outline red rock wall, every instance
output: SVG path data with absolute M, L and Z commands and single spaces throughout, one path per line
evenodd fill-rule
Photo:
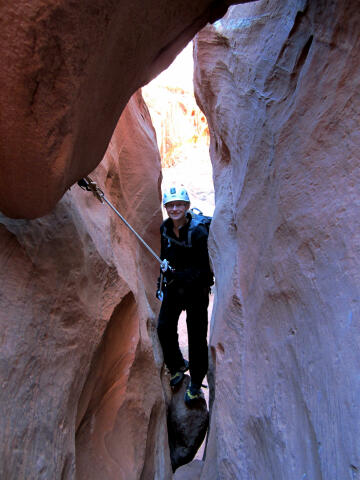
M 2 272 L 0 298 L 1 345 L 0 356 L 0 479 L 74 479 L 82 479 L 172 478 L 167 440 L 165 407 L 159 374 L 162 358 L 155 336 L 155 327 L 158 305 L 154 297 L 154 285 L 159 266 L 110 209 L 76 186 L 66 193 L 52 213 L 37 220 L 12 220 L 2 215 L 0 219 L 0 264 Z M 159 153 L 149 115 L 140 93 L 136 93 L 124 111 L 104 158 L 92 175 L 104 189 L 105 193 L 134 227 L 155 249 L 159 248 L 158 230 L 161 220 L 159 183 L 161 178 Z
M 102 159 L 121 112 L 134 92 L 169 65 L 176 55 L 207 22 L 223 16 L 231 0 L 200 0 L 196 2 L 156 0 L 121 2 L 110 0 L 84 0 L 76 3 L 71 0 L 32 1 L 12 0 L 0 4 L 0 55 L 3 63 L 0 72 L 0 156 L 1 160 L 0 181 L 0 211 L 14 218 L 35 218 L 50 212 L 69 186 L 96 167 Z
M 360 84 L 359 56 L 360 38 L 360 12 L 356 1 L 296 1 L 282 2 L 262 0 L 250 5 L 232 7 L 224 19 L 204 29 L 197 37 L 196 93 L 209 122 L 217 202 L 210 245 L 217 281 L 217 297 L 211 339 L 211 355 L 216 374 L 216 387 L 207 455 L 201 479 L 330 479 L 358 478 L 360 469 L 360 455 L 357 447 L 360 434 L 358 400 L 360 396 L 359 371 L 359 338 L 360 166 L 359 158 Z

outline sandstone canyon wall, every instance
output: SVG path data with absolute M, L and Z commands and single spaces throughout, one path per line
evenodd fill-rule
M 360 82 L 359 58 L 360 38 L 360 9 L 357 1 L 261 0 L 252 4 L 232 7 L 224 19 L 204 29 L 197 37 L 195 51 L 197 66 L 195 76 L 196 94 L 209 123 L 216 198 L 216 207 L 210 246 L 216 274 L 217 298 L 211 337 L 211 356 L 216 375 L 214 400 L 207 453 L 201 479 L 312 480 L 340 480 L 360 478 L 359 424 L 360 368 L 359 308 L 360 266 L 360 164 L 359 160 Z
M 228 0 L 120 2 L 53 0 L 48 2 L 15 0 L 0 3 L 0 51 L 2 62 L 0 73 L 0 261 L 2 266 L 0 299 L 1 351 L 0 477 L 8 479 L 66 479 L 77 478 L 168 478 L 171 473 L 165 422 L 165 405 L 160 380 L 161 357 L 154 333 L 154 322 L 157 306 L 153 297 L 153 282 L 159 268 L 109 209 L 76 186 L 66 191 L 78 179 L 94 170 L 103 157 L 121 112 L 134 92 L 169 64 L 198 30 L 224 13 L 232 2 Z M 159 198 L 159 156 L 147 111 L 138 93 L 124 112 L 103 160 L 93 174 L 108 196 L 142 235 L 155 247 L 160 221 Z
M 1 159 L 0 182 L 0 211 L 14 218 L 35 218 L 50 212 L 69 186 L 96 167 L 102 159 L 121 112 L 134 92 L 169 65 L 176 55 L 206 23 L 222 16 L 233 0 L 200 0 L 193 2 L 182 0 L 170 2 L 166 0 L 137 0 L 129 2 L 110 0 L 84 0 L 77 2 L 70 0 L 33 1 L 13 0 L 0 3 L 0 55 L 3 63 L 0 72 L 0 155 Z
M 0 354 L 1 391 L 0 396 L 0 478 L 8 480 L 75 479 L 83 480 L 172 478 L 167 438 L 165 404 L 159 375 L 162 362 L 154 327 L 158 306 L 154 297 L 154 282 L 159 266 L 110 209 L 76 185 L 66 193 L 53 212 L 37 220 L 12 220 L 1 214 L 0 239 L 1 290 L 0 295 L 1 347 Z M 161 221 L 160 202 L 160 158 L 148 111 L 139 92 L 130 101 L 119 122 L 104 159 L 92 175 L 104 189 L 106 195 L 153 248 L 159 249 L 158 230 Z

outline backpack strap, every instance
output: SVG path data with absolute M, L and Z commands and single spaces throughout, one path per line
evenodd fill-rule
M 192 248 L 192 235 L 194 231 L 197 227 L 202 226 L 205 232 L 208 236 L 209 226 L 211 221 L 211 217 L 204 216 L 200 210 L 195 207 L 188 212 L 191 216 L 191 220 L 188 229 L 187 242 L 177 240 L 167 234 L 166 220 L 163 222 L 161 232 L 162 236 L 168 240 L 168 242 L 172 242 L 177 245 L 187 248 Z M 197 212 L 193 211 L 197 209 Z
M 193 215 L 192 214 L 192 219 L 189 226 L 188 231 L 188 242 L 187 242 L 190 247 L 192 246 L 192 234 L 196 227 L 200 225 L 201 225 L 201 221 Z
M 164 238 L 166 238 L 168 241 L 180 246 L 187 248 L 189 248 L 193 245 L 187 243 L 183 241 L 176 240 L 175 238 L 171 237 L 164 232 L 162 234 Z
M 170 237 L 167 233 L 167 228 L 165 222 L 164 222 L 162 226 L 162 231 L 161 233 L 164 238 L 168 240 L 168 242 L 171 242 L 177 245 L 182 247 L 189 248 L 192 246 L 190 241 L 190 244 L 188 244 L 184 241 L 180 241 L 171 236 Z M 190 227 L 189 225 L 189 229 L 190 231 Z M 190 224 L 191 225 L 192 221 Z

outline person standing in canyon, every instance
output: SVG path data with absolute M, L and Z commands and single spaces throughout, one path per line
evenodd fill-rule
M 191 380 L 185 393 L 185 402 L 188 406 L 203 396 L 201 386 L 208 369 L 208 352 L 207 337 L 209 293 L 210 287 L 213 283 L 213 275 L 210 267 L 207 244 L 208 236 L 208 228 L 202 223 L 197 221 L 189 211 L 190 203 L 188 192 L 182 187 L 172 187 L 164 192 L 163 203 L 169 218 L 165 220 L 161 226 L 161 260 L 167 259 L 172 269 L 165 272 L 165 285 L 163 291 L 163 299 L 158 321 L 157 329 L 164 356 L 164 360 L 170 372 L 170 385 L 174 387 L 182 382 L 185 372 L 189 367 Z M 186 311 L 189 353 L 189 363 L 184 359 L 179 347 L 178 336 L 178 321 L 182 310 Z

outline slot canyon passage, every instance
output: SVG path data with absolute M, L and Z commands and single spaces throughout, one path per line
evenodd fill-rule
M 137 1 L 131 2 L 51 0 L 1 2 L 0 137 L 0 245 L 1 284 L 0 295 L 1 345 L 0 478 L 8 480 L 31 479 L 170 479 L 343 480 L 360 478 L 359 275 L 359 206 L 360 11 L 356 0 L 261 0 L 249 3 L 224 1 Z M 155 328 L 159 305 L 153 294 L 159 266 L 110 210 L 73 183 L 90 172 L 125 217 L 155 250 L 159 248 L 161 168 L 155 133 L 139 88 L 168 66 L 194 35 L 195 95 L 209 125 L 216 203 L 208 246 L 217 280 L 210 338 L 210 369 L 213 389 L 206 456 L 172 472 L 165 415 L 171 398 Z

